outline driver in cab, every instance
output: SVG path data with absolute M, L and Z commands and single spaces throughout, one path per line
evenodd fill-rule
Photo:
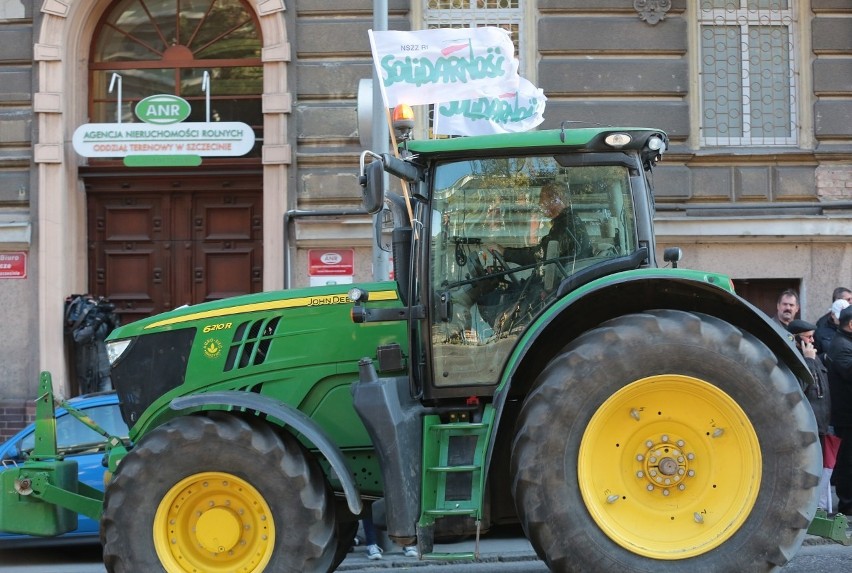
M 546 217 L 550 219 L 550 229 L 537 246 L 515 248 L 511 247 L 502 248 L 496 244 L 488 247 L 494 249 L 507 261 L 520 265 L 527 265 L 555 258 L 584 258 L 593 256 L 593 246 L 585 225 L 570 205 L 570 192 L 567 184 L 551 182 L 542 186 L 539 198 L 539 207 Z

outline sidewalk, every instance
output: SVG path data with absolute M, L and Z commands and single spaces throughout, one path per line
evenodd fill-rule
M 353 552 L 349 553 L 336 571 L 348 571 L 369 568 L 381 569 L 407 567 L 423 567 L 433 564 L 469 563 L 470 561 L 421 560 L 413 557 L 405 557 L 401 548 L 392 543 L 386 543 L 382 560 L 368 560 L 366 553 L 366 547 L 362 545 L 354 547 Z M 480 563 L 534 561 L 538 559 L 528 540 L 522 537 L 508 537 L 504 535 L 497 535 L 480 538 Z M 435 552 L 461 553 L 474 551 L 475 541 L 472 539 L 452 544 L 435 544 Z M 810 545 L 833 544 L 831 540 L 807 534 L 802 545 Z
M 385 543 L 383 556 L 381 560 L 368 560 L 366 552 L 366 547 L 362 545 L 356 546 L 340 565 L 336 571 L 356 570 L 371 567 L 376 569 L 427 566 L 434 563 L 447 564 L 472 562 L 467 560 L 451 561 L 421 560 L 415 557 L 405 557 L 401 547 L 391 543 Z M 532 561 L 538 559 L 528 540 L 522 537 L 507 537 L 503 535 L 492 535 L 480 539 L 479 547 L 480 555 L 479 562 L 489 562 Z M 475 552 L 475 539 L 471 539 L 451 544 L 436 544 L 434 549 L 435 553 L 458 553 Z

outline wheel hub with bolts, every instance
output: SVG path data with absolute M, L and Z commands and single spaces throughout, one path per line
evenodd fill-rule
M 672 439 L 667 433 L 655 438 L 649 438 L 643 443 L 644 447 L 635 457 L 638 467 L 635 473 L 636 477 L 647 482 L 646 487 L 648 491 L 660 491 L 664 496 L 668 496 L 674 491 L 685 491 L 687 479 L 695 477 L 695 470 L 690 468 L 690 462 L 695 460 L 695 453 L 683 451 L 687 443 L 682 439 Z
M 161 503 L 155 518 L 155 546 L 167 571 L 182 573 L 189 570 L 220 570 L 231 567 L 235 570 L 255 571 L 269 559 L 275 534 L 274 526 L 268 518 L 271 511 L 261 494 L 250 484 L 239 477 L 221 472 L 202 472 L 188 477 L 171 488 Z
M 737 530 L 754 504 L 760 482 L 760 449 L 754 429 L 735 401 L 717 387 L 705 381 L 681 375 L 665 374 L 640 379 L 621 388 L 603 402 L 588 423 L 581 442 L 578 460 L 578 481 L 587 509 L 602 531 L 618 544 L 635 553 L 659 559 L 679 559 L 701 554 L 719 546 Z

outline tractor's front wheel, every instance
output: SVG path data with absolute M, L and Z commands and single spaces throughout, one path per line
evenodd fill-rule
M 537 553 L 555 571 L 672 573 L 676 572 L 765 571 L 784 564 L 800 544 L 813 514 L 821 460 L 814 419 L 792 373 L 756 338 L 715 317 L 660 309 L 617 318 L 575 340 L 543 370 L 520 413 L 512 457 L 513 491 L 521 522 Z
M 169 573 L 195 573 L 285 571 L 290 572 L 329 571 L 337 548 L 333 503 L 322 471 L 289 434 L 278 434 L 267 425 L 228 414 L 212 413 L 208 416 L 188 416 L 177 418 L 150 432 L 121 463 L 106 496 L 101 528 L 105 565 L 109 571 L 119 573 L 165 571 Z

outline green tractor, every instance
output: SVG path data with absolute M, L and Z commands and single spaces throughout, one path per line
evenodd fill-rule
M 333 571 L 348 552 L 361 513 L 369 504 L 375 521 L 400 545 L 416 544 L 423 559 L 444 557 L 434 546 L 447 537 L 477 536 L 500 524 L 520 523 L 536 552 L 553 571 L 611 572 L 769 571 L 793 557 L 815 515 L 822 458 L 814 418 L 799 387 L 810 375 L 792 344 L 765 315 L 737 295 L 726 276 L 679 268 L 677 248 L 665 254 L 665 268 L 656 265 L 651 172 L 669 144 L 665 132 L 644 128 L 565 128 L 524 133 L 421 141 L 403 140 L 394 154 L 362 154 L 361 180 L 365 210 L 393 217 L 394 281 L 255 294 L 182 308 L 115 329 L 108 341 L 113 377 L 133 445 L 116 444 L 107 455 L 112 478 L 103 499 L 75 487 L 73 472 L 50 473 L 50 456 L 7 472 L 0 511 L 13 512 L 12 503 L 58 505 L 99 516 L 107 570 L 182 573 L 201 571 Z M 41 519 L 48 534 L 61 533 L 63 508 Z M 398 178 L 398 194 L 385 187 L 386 172 Z

